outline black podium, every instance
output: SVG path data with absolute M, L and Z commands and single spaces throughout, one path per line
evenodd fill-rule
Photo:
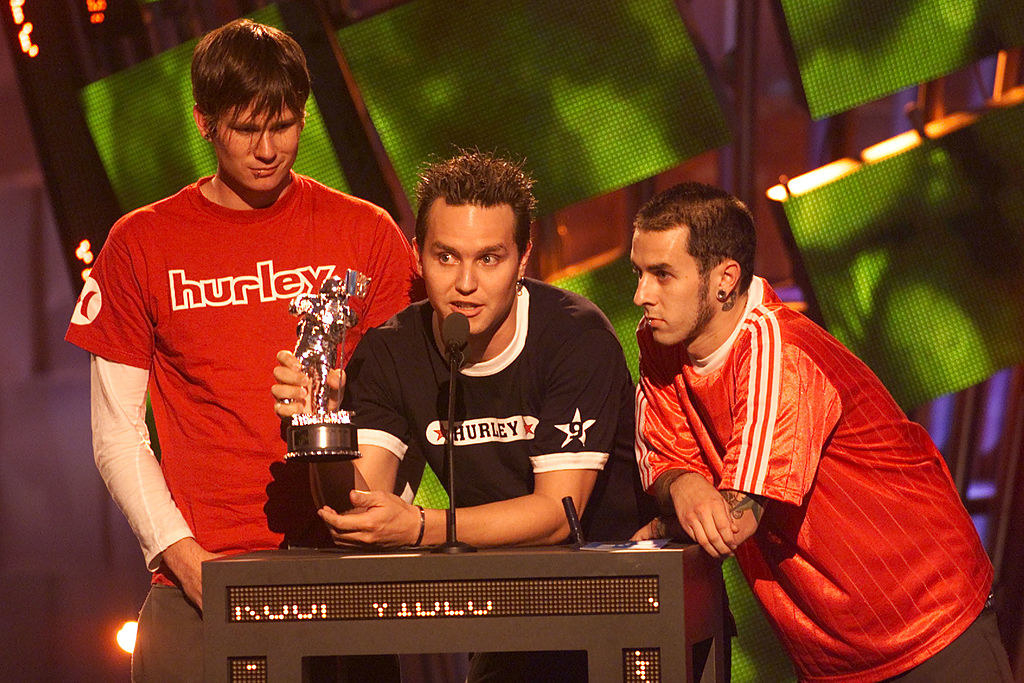
M 721 567 L 697 546 L 625 551 L 589 551 L 563 547 L 489 550 L 461 556 L 420 552 L 372 554 L 308 550 L 269 551 L 213 560 L 203 564 L 205 677 L 210 682 L 302 681 L 302 657 L 345 654 L 424 653 L 480 651 L 586 650 L 590 681 L 691 681 L 704 665 L 701 681 L 724 681 L 725 661 Z M 694 646 L 701 652 L 711 645 L 707 661 L 695 661 Z

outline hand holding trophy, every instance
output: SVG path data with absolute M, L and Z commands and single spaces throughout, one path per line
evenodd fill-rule
M 358 323 L 358 316 L 349 304 L 351 298 L 365 296 L 371 279 L 350 268 L 342 281 L 339 277 L 326 278 L 317 294 L 301 294 L 294 299 L 290 306 L 290 312 L 299 317 L 295 355 L 311 382 L 312 412 L 294 415 L 287 430 L 288 452 L 285 457 L 286 461 L 327 462 L 359 458 L 356 428 L 351 422 L 351 413 L 340 409 L 332 411 L 329 405 L 329 389 L 326 382 L 327 374 L 338 366 L 338 348 L 343 349 L 346 331 Z

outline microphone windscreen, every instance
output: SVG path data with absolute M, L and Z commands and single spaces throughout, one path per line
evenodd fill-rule
M 441 332 L 443 342 L 447 348 L 455 348 L 460 350 L 466 346 L 469 334 L 469 322 L 465 315 L 459 312 L 453 312 L 444 319 Z

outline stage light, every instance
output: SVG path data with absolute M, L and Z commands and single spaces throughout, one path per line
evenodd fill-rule
M 19 39 L 22 51 L 34 58 L 39 54 L 39 47 L 32 42 L 31 34 L 34 28 L 32 22 L 26 22 L 19 32 Z
M 32 22 L 26 21 L 25 8 L 26 0 L 10 0 L 9 5 L 11 16 L 15 25 L 20 27 L 17 34 L 20 50 L 31 58 L 36 57 L 39 53 L 39 46 L 33 42 L 32 33 L 35 27 Z
M 86 0 L 86 8 L 89 14 L 89 21 L 93 24 L 99 24 L 105 22 L 105 12 L 107 8 L 107 4 L 106 0 Z
M 138 625 L 137 621 L 126 621 L 117 632 L 116 637 L 116 642 L 121 649 L 129 654 L 133 653 L 136 640 Z
M 766 192 L 766 196 L 771 200 L 778 202 L 782 202 L 786 200 L 789 194 L 787 186 L 780 183 L 769 188 Z
M 901 153 L 919 144 L 921 139 L 917 131 L 911 130 L 889 139 L 866 148 L 861 153 L 861 159 L 866 163 L 872 163 Z
M 87 239 L 83 239 L 79 244 L 79 245 L 75 252 L 76 257 L 85 264 L 87 265 L 91 264 L 94 258 L 91 248 L 91 242 Z
M 859 165 L 854 159 L 844 158 L 830 163 L 790 180 L 787 186 L 790 194 L 795 195 L 803 194 L 836 180 L 856 170 Z

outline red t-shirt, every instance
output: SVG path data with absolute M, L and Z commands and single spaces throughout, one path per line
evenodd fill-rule
M 896 675 L 922 662 L 961 634 L 979 614 L 990 590 L 993 570 L 939 453 L 922 427 L 908 420 L 873 373 L 845 347 L 805 317 L 784 306 L 765 282 L 755 277 L 746 313 L 732 338 L 705 363 L 691 360 L 682 346 L 658 347 L 645 324 L 636 333 L 641 347 L 641 380 L 637 393 L 638 427 L 637 456 L 646 487 L 673 467 L 699 472 L 720 488 L 765 496 L 765 511 L 755 535 L 736 550 L 738 562 L 804 680 L 825 681 L 876 680 Z
M 367 297 L 355 307 L 362 320 L 346 334 L 346 359 L 366 329 L 381 323 L 408 304 L 416 277 L 412 247 L 385 211 L 371 204 L 335 191 L 295 173 L 287 192 L 270 208 L 245 211 L 226 209 L 207 200 L 199 189 L 205 178 L 166 199 L 129 213 L 114 225 L 81 294 L 66 340 L 106 359 L 150 370 L 149 388 L 160 445 L 162 470 L 173 498 L 199 543 L 210 552 L 233 553 L 275 548 L 285 543 L 312 543 L 323 536 L 309 490 L 307 466 L 282 463 L 285 447 L 269 393 L 276 351 L 295 347 L 297 319 L 288 313 L 289 303 L 298 293 L 317 291 L 324 278 L 355 269 L 372 278 Z

